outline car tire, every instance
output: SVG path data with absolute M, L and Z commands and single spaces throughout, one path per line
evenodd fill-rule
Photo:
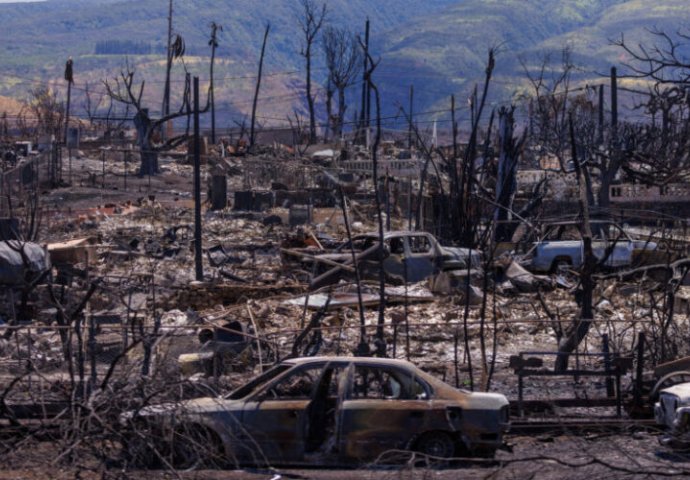
M 161 464 L 160 459 L 154 449 L 151 448 L 142 434 L 136 433 L 132 433 L 125 438 L 123 444 L 123 460 L 128 467 L 133 467 L 139 469 L 153 469 L 160 468 Z
M 456 445 L 454 440 L 448 433 L 439 431 L 425 433 L 416 440 L 414 450 L 427 456 L 446 459 L 451 458 L 455 455 Z
M 572 262 L 567 259 L 558 259 L 554 260 L 551 268 L 551 272 L 555 274 L 559 274 L 564 273 L 568 270 L 572 268 Z

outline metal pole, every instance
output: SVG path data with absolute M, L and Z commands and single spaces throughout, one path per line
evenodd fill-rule
M 200 144 L 199 121 L 199 78 L 194 76 L 194 172 L 194 192 L 195 214 L 195 227 L 194 231 L 195 239 L 195 268 L 197 281 L 203 281 L 202 246 L 201 223 L 201 191 L 200 168 Z
M 618 106 L 617 83 L 617 71 L 616 67 L 611 67 L 611 113 L 612 117 L 611 121 L 614 134 L 617 127 L 618 121 Z
M 641 408 L 642 404 L 643 375 L 644 365 L 645 337 L 645 332 L 639 332 L 638 336 L 636 373 L 634 393 L 634 405 Z
M 611 359 L 609 343 L 609 338 L 608 334 L 603 334 L 602 338 L 604 361 L 605 370 L 607 374 L 605 383 L 606 385 L 607 397 L 611 398 L 614 394 L 614 390 L 613 379 L 609 375 L 611 372 Z
M 409 114 L 408 137 L 408 149 L 412 150 L 413 140 L 413 118 L 414 96 L 414 86 L 411 84 L 409 92 Z
M 70 115 L 71 95 L 71 88 L 73 81 L 73 62 L 71 56 L 66 63 L 64 78 L 68 83 L 65 123 L 64 141 L 66 145 L 67 143 L 68 132 L 69 126 Z
M 599 85 L 599 95 L 598 116 L 599 138 L 599 143 L 602 144 L 604 139 L 604 85 Z

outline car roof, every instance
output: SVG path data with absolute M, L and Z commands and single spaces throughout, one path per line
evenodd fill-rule
M 404 360 L 387 358 L 365 357 L 343 356 L 317 356 L 313 357 L 302 357 L 287 359 L 281 363 L 300 365 L 312 363 L 320 363 L 332 361 L 336 361 L 350 363 L 362 363 L 375 364 L 385 366 L 395 366 L 412 367 L 416 368 L 416 366 L 410 362 Z
M 567 221 L 561 221 L 544 223 L 545 227 L 555 226 L 568 225 L 579 225 L 584 222 L 577 220 L 569 220 Z M 600 220 L 594 219 L 589 221 L 590 224 L 606 224 L 619 225 L 615 221 L 609 220 Z
M 384 239 L 392 238 L 393 237 L 406 236 L 427 235 L 430 233 L 423 231 L 396 230 L 398 231 L 390 231 L 384 232 Z M 367 232 L 362 234 L 357 235 L 354 237 L 372 237 L 379 238 L 379 232 Z

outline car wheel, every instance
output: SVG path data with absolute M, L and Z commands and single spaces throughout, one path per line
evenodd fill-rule
M 552 272 L 556 274 L 566 274 L 572 267 L 571 262 L 564 259 L 554 260 L 552 267 Z
M 442 432 L 428 432 L 419 437 L 415 444 L 415 450 L 429 456 L 441 458 L 452 458 L 455 453 L 455 443 L 449 434 Z
M 125 438 L 123 448 L 124 459 L 127 465 L 138 468 L 151 469 L 160 467 L 159 458 L 154 450 L 147 442 L 141 433 L 132 433 Z

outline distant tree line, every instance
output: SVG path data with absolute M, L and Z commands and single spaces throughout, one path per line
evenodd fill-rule
M 97 42 L 95 48 L 95 54 L 102 55 L 134 54 L 144 55 L 147 54 L 151 54 L 153 51 L 151 44 L 147 42 L 141 42 L 126 40 L 106 40 Z

